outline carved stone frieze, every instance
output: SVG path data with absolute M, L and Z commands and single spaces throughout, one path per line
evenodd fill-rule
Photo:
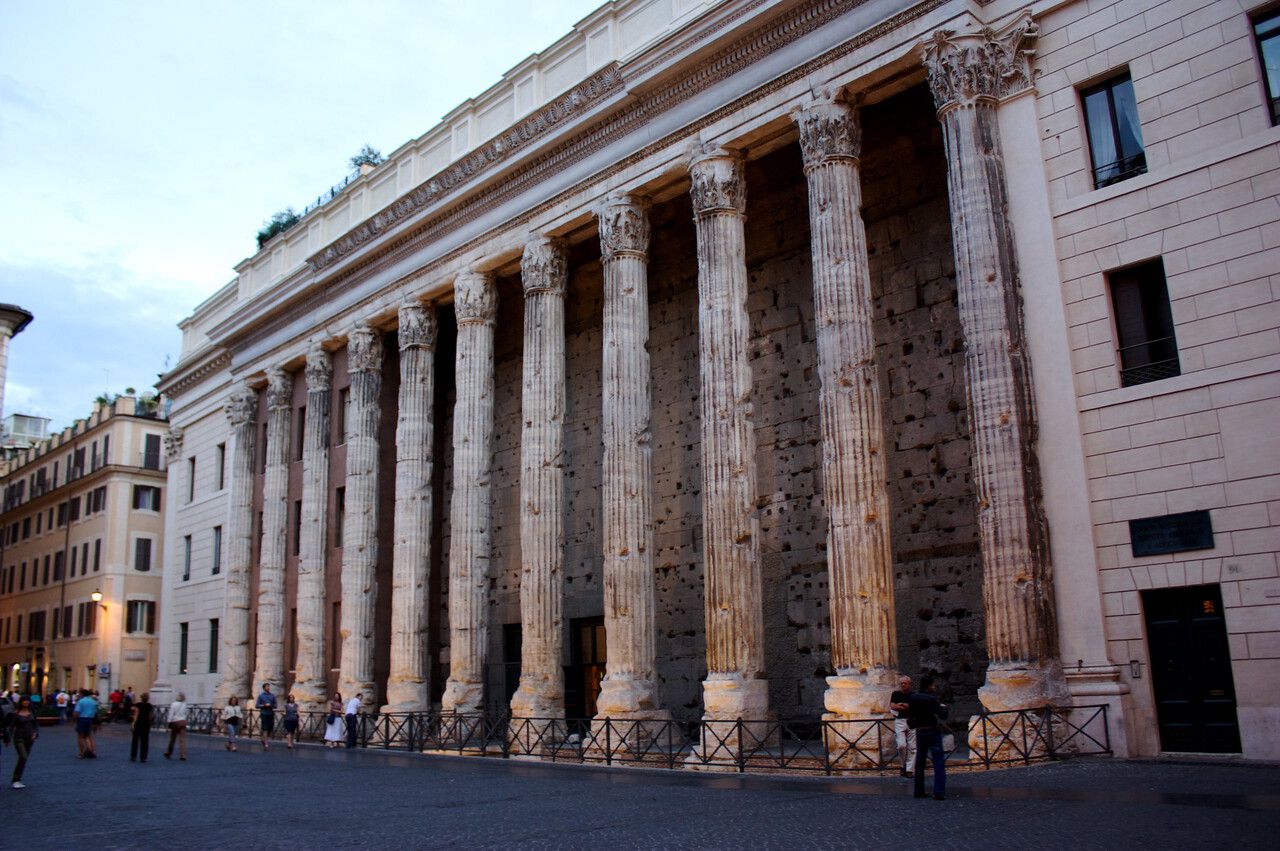
M 861 125 L 856 119 L 852 106 L 828 94 L 818 98 L 811 104 L 794 112 L 793 117 L 799 129 L 801 148 L 806 169 L 837 159 L 859 159 L 861 146 Z
M 249 387 L 243 385 L 237 390 L 230 394 L 226 402 L 225 411 L 230 425 L 234 428 L 238 428 L 255 419 L 257 408 L 257 394 Z
M 614 195 L 607 200 L 598 213 L 599 231 L 603 259 L 607 261 L 626 253 L 646 258 L 650 237 L 650 228 L 645 201 L 633 195 Z
M 362 324 L 358 326 L 350 332 L 348 342 L 348 367 L 350 372 L 375 372 L 381 369 L 383 352 L 382 347 L 381 334 L 370 326 Z
M 438 334 L 437 316 L 434 307 L 415 301 L 402 305 L 398 314 L 399 323 L 398 336 L 399 349 L 402 351 L 412 348 L 422 348 L 434 350 Z
M 329 353 L 317 342 L 312 344 L 309 348 L 306 356 L 305 377 L 308 391 L 319 391 L 331 389 L 333 370 L 332 359 Z
M 563 296 L 567 282 L 568 268 L 567 255 L 563 241 L 552 237 L 538 236 L 527 243 L 524 249 L 521 264 L 522 285 L 526 296 L 538 293 L 547 293 Z
M 497 303 L 497 294 L 491 274 L 469 271 L 458 275 L 454 283 L 455 311 L 456 320 L 459 325 L 470 324 L 493 324 L 496 315 Z
M 922 45 L 922 57 L 939 113 L 952 106 L 969 105 L 980 99 L 998 100 L 1033 86 L 1032 58 L 1035 52 L 1032 46 L 1039 33 L 1038 27 L 1027 14 L 997 31 L 986 27 L 971 33 L 958 33 L 949 29 L 936 32 Z
M 183 431 L 179 426 L 172 426 L 164 436 L 164 447 L 167 460 L 171 463 L 175 461 L 181 456 L 184 436 Z
M 691 193 L 695 215 L 699 216 L 719 212 L 731 212 L 741 215 L 745 214 L 746 189 L 742 154 L 717 146 L 705 146 L 695 153 L 690 161 Z
M 279 367 L 272 367 L 267 370 L 267 402 L 269 410 L 287 409 L 291 406 L 293 389 L 292 384 L 292 376 Z

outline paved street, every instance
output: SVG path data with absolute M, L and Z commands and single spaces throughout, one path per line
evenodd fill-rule
M 6 748 L 0 768 L 0 846 L 19 848 L 225 847 L 249 844 L 260 847 L 481 848 L 773 848 L 928 847 L 965 848 L 1199 847 L 1274 848 L 1280 825 L 1280 766 L 1084 761 L 995 772 L 954 774 L 946 801 L 913 800 L 906 782 L 893 778 L 834 779 L 723 776 L 361 751 L 329 751 L 311 744 L 289 751 L 280 743 L 264 754 L 256 743 L 229 754 L 218 740 L 192 735 L 188 762 L 161 758 L 165 737 L 155 733 L 148 764 L 129 764 L 124 727 L 101 734 L 98 761 L 78 761 L 70 727 L 44 729 L 27 772 L 24 791 L 8 787 L 14 753 Z

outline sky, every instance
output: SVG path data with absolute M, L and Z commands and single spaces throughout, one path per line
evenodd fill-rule
M 255 234 L 273 213 L 290 205 L 299 210 L 348 173 L 348 159 L 367 143 L 387 154 L 436 125 L 445 113 L 499 81 L 506 70 L 565 35 L 604 0 L 363 0 L 359 4 L 332 0 L 163 0 L 27 2 L 0 0 L 0 303 L 16 303 L 36 317 L 10 344 L 4 412 L 50 417 L 55 431 L 88 414 L 99 394 L 149 390 L 180 354 L 179 321 L 234 276 L 233 265 L 256 252 Z

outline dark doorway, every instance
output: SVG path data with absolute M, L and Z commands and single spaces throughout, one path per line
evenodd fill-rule
M 566 716 L 570 719 L 589 719 L 595 716 L 597 709 L 597 699 L 600 692 L 600 684 L 605 674 L 607 655 L 606 635 L 603 616 L 571 619 L 570 629 L 571 633 L 570 664 L 566 672 Z
M 504 712 L 510 707 L 511 700 L 518 688 L 521 671 L 522 633 L 522 623 L 517 623 L 503 624 L 503 666 L 504 688 L 501 707 L 494 707 L 499 713 Z
M 1173 752 L 1238 753 L 1241 749 L 1230 655 L 1219 585 L 1214 584 L 1179 588 L 1151 590 L 1142 593 L 1157 714 L 1162 750 Z

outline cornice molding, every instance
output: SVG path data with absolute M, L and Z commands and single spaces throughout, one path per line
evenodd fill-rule
M 207 353 L 205 359 L 199 360 L 190 366 L 180 365 L 157 383 L 157 389 L 171 399 L 178 398 L 191 388 L 219 370 L 230 368 L 232 355 L 224 349 L 217 349 Z

